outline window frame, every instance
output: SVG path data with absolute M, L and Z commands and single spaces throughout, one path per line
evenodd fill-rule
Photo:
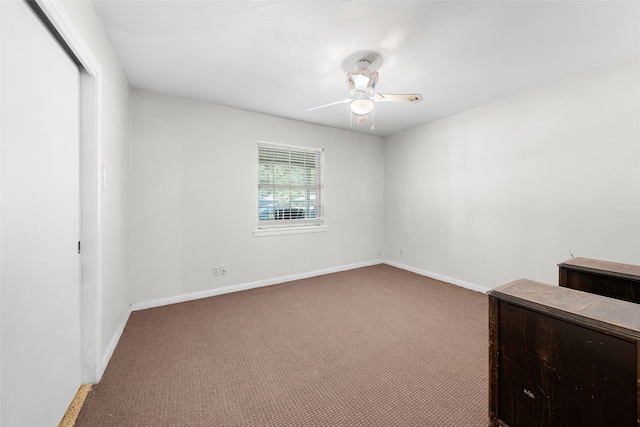
M 257 147 L 257 213 L 257 227 L 254 231 L 254 237 L 290 234 L 323 232 L 329 230 L 324 221 L 323 197 L 324 185 L 324 149 L 320 148 L 277 143 L 262 140 L 258 140 Z M 261 165 L 273 165 L 292 166 L 297 161 L 301 161 L 304 166 L 311 154 L 314 164 L 312 178 L 304 177 L 303 184 L 291 184 L 292 169 L 287 170 L 288 184 L 276 183 L 275 179 L 270 182 L 261 182 Z M 260 219 L 264 209 L 262 195 L 265 189 L 273 194 L 280 191 L 298 192 L 302 191 L 306 193 L 302 208 L 295 207 L 296 203 L 291 199 L 285 204 L 277 205 L 275 199 L 268 208 L 277 211 L 268 213 L 273 218 L 265 219 Z M 314 211 L 314 216 L 310 217 L 306 215 L 302 218 L 292 218 L 298 215 L 299 209 L 305 212 L 309 209 L 309 193 L 313 194 L 314 201 L 311 205 Z M 272 162 L 263 161 L 268 150 L 273 150 Z

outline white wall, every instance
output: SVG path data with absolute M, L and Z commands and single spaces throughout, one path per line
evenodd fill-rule
M 557 264 L 574 256 L 587 257 L 640 265 L 640 61 L 635 58 L 583 74 L 386 138 L 385 143 L 385 258 L 395 263 L 485 288 L 492 288 L 522 277 L 557 284 Z
M 100 190 L 99 199 L 99 224 L 101 235 L 99 252 L 101 264 L 100 275 L 99 303 L 97 318 L 101 325 L 100 349 L 103 358 L 108 357 L 115 338 L 119 337 L 119 328 L 130 306 L 129 208 L 130 204 L 129 183 L 129 85 L 90 0 L 81 1 L 66 1 L 62 3 L 71 20 L 70 25 L 77 29 L 80 36 L 99 64 L 97 103 L 98 155 L 101 163 L 98 168 L 105 167 L 106 173 L 106 190 Z
M 136 303 L 294 275 L 376 261 L 382 247 L 383 207 L 383 144 L 380 138 L 189 100 L 134 89 L 132 99 L 131 166 L 132 170 L 131 211 L 132 301 Z M 325 183 L 323 195 L 328 233 L 261 237 L 253 237 L 253 231 L 257 226 L 257 140 L 325 148 Z M 213 277 L 213 266 L 226 266 L 227 276 Z
M 19 1 L 0 2 L 1 18 L 1 102 L 0 133 L 1 179 L 0 264 L 1 324 L 0 405 L 2 412 L 0 425 L 33 427 L 57 425 L 81 383 L 80 258 L 77 251 L 77 243 L 80 238 L 79 173 L 79 74 L 76 66 L 25 2 Z

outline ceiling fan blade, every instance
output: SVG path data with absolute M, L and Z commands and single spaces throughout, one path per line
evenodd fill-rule
M 377 93 L 372 96 L 374 101 L 379 102 L 397 102 L 414 103 L 419 103 L 423 99 L 422 95 L 418 93 L 408 94 L 389 94 Z
M 349 99 L 345 99 L 331 103 L 317 106 L 307 108 L 307 111 L 310 111 L 326 107 L 330 106 L 335 105 L 346 103 L 354 100 L 352 99 L 354 98 L 347 98 Z

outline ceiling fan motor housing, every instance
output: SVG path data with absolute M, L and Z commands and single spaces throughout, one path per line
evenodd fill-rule
M 369 97 L 373 95 L 379 76 L 378 71 L 371 72 L 369 69 L 370 62 L 366 60 L 362 60 L 357 62 L 357 71 L 354 73 L 347 73 L 347 82 L 352 96 L 355 97 L 360 93 L 364 93 Z

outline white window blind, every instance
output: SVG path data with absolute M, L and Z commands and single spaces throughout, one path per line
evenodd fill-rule
M 258 142 L 258 210 L 259 228 L 323 225 L 321 197 L 322 181 L 321 177 L 322 165 L 322 149 L 289 146 L 263 142 Z

